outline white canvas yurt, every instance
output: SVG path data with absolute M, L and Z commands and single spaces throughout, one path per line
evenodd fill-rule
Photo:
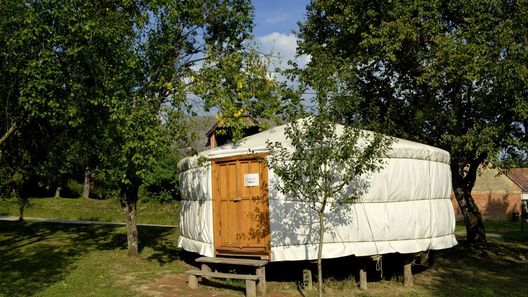
M 257 256 L 274 261 L 317 260 L 318 217 L 303 203 L 284 196 L 275 188 L 280 181 L 276 175 L 263 164 L 262 159 L 270 157 L 266 147 L 266 141 L 280 142 L 288 147 L 288 140 L 284 134 L 285 124 L 245 138 L 235 144 L 229 144 L 188 157 L 179 162 L 182 203 L 180 213 L 180 237 L 178 243 L 184 250 L 211 257 L 223 255 Z M 450 157 L 448 152 L 434 147 L 398 138 L 393 143 L 382 171 L 367 176 L 370 186 L 365 194 L 348 208 L 346 213 L 330 213 L 327 218 L 328 225 L 324 238 L 323 258 L 334 258 L 352 255 L 359 256 L 368 256 L 392 253 L 411 253 L 449 248 L 457 244 L 454 234 L 455 220 L 453 208 L 450 200 L 451 186 Z

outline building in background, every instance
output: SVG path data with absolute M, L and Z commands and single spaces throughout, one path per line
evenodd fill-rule
M 472 196 L 480 211 L 484 219 L 499 220 L 503 221 L 518 220 L 523 212 L 523 203 L 528 202 L 528 168 L 513 168 L 508 170 L 504 170 L 499 168 L 490 168 L 489 167 L 481 170 L 477 178 L 472 192 Z M 452 200 L 457 220 L 462 220 L 463 218 L 456 200 L 452 194 Z
M 222 125 L 217 121 L 209 130 L 206 134 L 207 138 L 207 147 L 210 149 L 216 148 L 216 147 L 231 143 L 233 138 L 232 127 L 228 125 Z M 260 127 L 257 121 L 249 115 L 245 114 L 240 117 L 242 117 L 246 127 L 243 130 L 243 137 L 249 136 L 257 133 L 260 131 Z

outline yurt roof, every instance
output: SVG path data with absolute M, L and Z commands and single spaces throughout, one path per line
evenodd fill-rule
M 286 124 L 243 138 L 237 142 L 224 145 L 216 148 L 203 151 L 194 156 L 185 158 L 179 162 L 178 167 L 182 169 L 198 166 L 198 161 L 200 157 L 204 157 L 209 160 L 242 155 L 246 155 L 264 153 L 268 152 L 267 145 L 268 141 L 281 143 L 286 147 L 291 147 L 290 142 L 285 132 Z M 391 145 L 391 149 L 388 153 L 387 157 L 391 158 L 427 160 L 449 164 L 450 160 L 450 156 L 447 151 L 431 146 L 416 142 L 392 137 L 393 141 Z M 337 135 L 342 133 L 344 127 L 341 125 L 336 125 Z M 365 131 L 369 135 L 373 134 L 369 131 Z

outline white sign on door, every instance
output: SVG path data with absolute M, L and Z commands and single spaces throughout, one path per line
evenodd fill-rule
M 244 174 L 244 186 L 249 187 L 254 187 L 259 186 L 259 174 L 257 173 L 253 173 L 249 174 Z

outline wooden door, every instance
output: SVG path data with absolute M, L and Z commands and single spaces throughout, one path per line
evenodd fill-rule
M 260 255 L 267 255 L 269 251 L 269 225 L 267 168 L 260 159 L 251 159 L 225 160 L 215 161 L 213 165 L 213 207 L 214 211 L 215 245 L 217 254 Z

